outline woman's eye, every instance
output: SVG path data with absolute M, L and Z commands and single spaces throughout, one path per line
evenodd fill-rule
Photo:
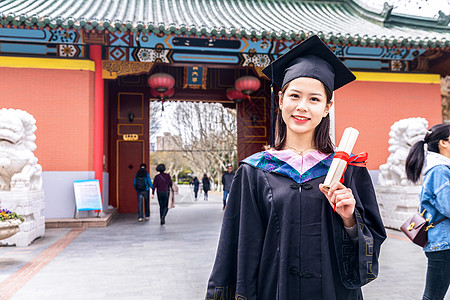
M 292 94 L 288 96 L 291 98 L 299 98 L 299 95 L 297 94 Z
M 320 102 L 320 99 L 314 97 L 309 100 L 316 102 Z

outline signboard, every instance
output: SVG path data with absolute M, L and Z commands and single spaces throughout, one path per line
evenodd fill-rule
M 183 88 L 200 89 L 206 89 L 206 80 L 207 68 L 205 67 L 185 67 L 184 71 L 184 83 Z
M 76 211 L 98 210 L 102 210 L 102 202 L 99 185 L 99 180 L 74 180 L 74 188 L 76 204 Z

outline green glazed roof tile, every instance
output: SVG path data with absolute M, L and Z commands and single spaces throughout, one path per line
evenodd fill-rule
M 311 34 L 317 34 L 328 42 L 376 46 L 393 45 L 397 44 L 409 47 L 447 47 L 450 36 L 449 16 L 441 12 L 436 19 L 391 13 L 386 15 L 371 9 L 356 0 L 314 0 L 310 1 L 276 0 L 81 0 L 2 0 L 0 4 L 0 24 L 18 26 L 57 27 L 83 29 L 134 31 L 194 34 L 195 35 L 218 35 L 226 37 L 268 38 L 294 40 L 300 40 Z

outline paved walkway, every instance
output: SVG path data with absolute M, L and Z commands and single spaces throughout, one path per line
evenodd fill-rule
M 158 206 L 152 202 L 150 221 L 138 223 L 136 215 L 121 214 L 109 227 L 103 228 L 73 229 L 47 229 L 45 237 L 37 240 L 30 247 L 0 247 L 0 299 L 26 300 L 41 299 L 142 299 L 159 300 L 204 299 L 206 285 L 214 258 L 223 213 L 220 194 L 210 194 L 210 201 L 193 201 L 186 187 L 182 187 L 182 193 L 178 195 L 176 208 L 170 210 L 164 226 L 159 226 Z M 426 261 L 421 249 L 405 240 L 399 231 L 388 230 L 390 236 L 383 246 L 380 259 L 381 263 L 380 277 L 363 289 L 366 300 L 387 299 L 394 300 L 421 299 L 424 284 Z

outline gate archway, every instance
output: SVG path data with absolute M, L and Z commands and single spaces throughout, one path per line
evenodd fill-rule
M 270 95 L 268 95 L 269 83 L 266 79 L 260 77 L 261 88 L 253 93 L 250 99 L 237 104 L 226 97 L 226 90 L 234 86 L 236 79 L 245 75 L 257 76 L 257 72 L 252 68 L 241 68 L 201 67 L 206 74 L 203 79 L 200 87 L 190 86 L 187 82 L 189 65 L 182 66 L 169 64 L 153 64 L 148 72 L 139 71 L 134 75 L 130 74 L 107 80 L 105 86 L 106 93 L 105 102 L 108 102 L 108 110 L 109 154 L 110 158 L 108 168 L 110 172 L 109 191 L 109 204 L 118 208 L 120 213 L 133 213 L 137 211 L 136 196 L 132 183 L 139 166 L 143 162 L 150 166 L 149 115 L 149 102 L 153 99 L 146 79 L 152 74 L 162 72 L 172 75 L 175 79 L 175 93 L 170 101 L 195 101 L 220 103 L 225 106 L 237 110 L 238 161 L 262 149 L 269 142 L 270 128 L 269 111 Z

